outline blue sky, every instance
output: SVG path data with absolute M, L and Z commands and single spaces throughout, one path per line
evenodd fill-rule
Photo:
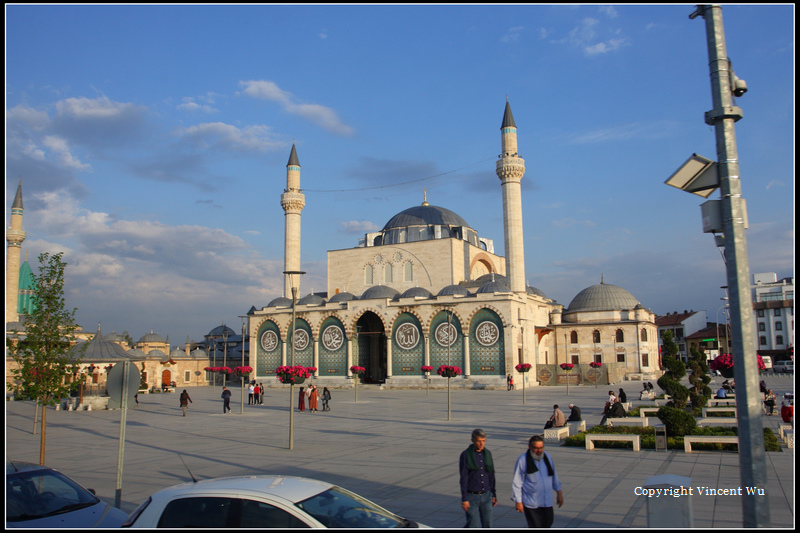
M 663 182 L 694 152 L 716 160 L 714 130 L 702 121 L 711 101 L 704 21 L 687 18 L 694 6 L 34 6 L 6 5 L 6 222 L 19 178 L 23 185 L 25 243 L 33 268 L 40 251 L 66 252 L 68 301 L 85 330 L 128 331 L 135 340 L 152 329 L 175 344 L 201 336 L 223 322 L 238 330 L 241 315 L 281 295 L 284 215 L 279 203 L 292 142 L 296 142 L 306 203 L 302 218 L 302 293 L 326 290 L 326 250 L 354 247 L 366 231 L 378 231 L 394 214 L 422 202 L 425 188 L 430 203 L 457 212 L 504 256 L 500 184 L 495 172 L 505 98 L 509 98 L 517 125 L 520 156 L 524 158 L 523 211 L 527 281 L 566 306 L 584 288 L 603 281 L 623 287 L 656 313 L 703 309 L 714 322 L 726 282 L 724 263 L 711 235 L 701 233 L 700 198 L 666 186 Z M 737 75 L 748 83 L 749 92 L 737 100 L 745 115 L 735 126 L 750 227 L 747 234 L 751 272 L 777 272 L 780 278 L 794 274 L 794 6 L 724 6 L 727 51 Z

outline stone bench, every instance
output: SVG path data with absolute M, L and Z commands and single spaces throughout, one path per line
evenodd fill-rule
M 711 426 L 731 426 L 733 427 L 738 426 L 738 418 L 722 417 L 713 417 L 711 418 L 697 418 L 696 421 L 698 427 Z
M 568 421 L 567 426 L 569 429 L 569 435 L 571 436 L 577 434 L 582 431 L 586 432 L 586 423 L 584 419 L 579 421 Z
M 734 443 L 738 445 L 738 436 L 694 436 L 688 435 L 684 437 L 684 447 L 686 453 L 692 453 L 691 443 Z
M 570 431 L 569 427 L 565 426 L 557 427 L 549 428 L 544 430 L 544 440 L 547 442 L 558 442 L 562 439 L 567 437 L 570 435 Z
M 792 431 L 793 429 L 792 425 L 790 424 L 780 424 L 779 427 L 779 434 L 781 439 L 785 439 L 785 432 L 788 431 Z
M 640 435 L 610 434 L 586 434 L 586 450 L 594 450 L 594 441 L 598 440 L 603 441 L 629 441 L 633 443 L 633 451 L 640 451 Z
M 786 444 L 789 449 L 793 449 L 794 447 L 794 434 L 793 430 L 788 430 L 784 432 L 784 436 Z
M 637 426 L 648 427 L 649 423 L 648 418 L 644 417 L 630 417 L 626 418 L 607 418 L 607 422 L 612 425 L 623 426 Z
M 715 398 L 713 397 L 708 400 L 709 405 L 713 402 L 713 403 L 718 404 L 723 404 L 726 406 L 735 406 L 736 402 L 736 398 Z
M 640 407 L 640 417 L 646 417 L 648 413 L 652 412 L 653 414 L 657 413 L 660 408 L 658 407 Z
M 729 412 L 734 414 L 734 418 L 736 415 L 736 407 L 703 407 L 702 410 L 702 415 L 704 418 L 707 417 L 709 412 L 716 412 L 720 413 Z

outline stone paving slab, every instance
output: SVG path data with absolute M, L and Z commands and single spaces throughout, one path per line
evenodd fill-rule
M 352 390 L 332 389 L 331 412 L 295 413 L 294 450 L 288 450 L 289 388 L 268 388 L 263 406 L 244 406 L 244 414 L 240 414 L 239 390 L 233 390 L 232 414 L 223 416 L 219 388 L 187 388 L 193 400 L 186 418 L 181 416 L 177 394 L 140 395 L 140 407 L 128 410 L 122 497 L 124 510 L 130 511 L 156 490 L 190 480 L 178 453 L 198 479 L 251 474 L 279 474 L 311 477 L 342 485 L 406 517 L 439 528 L 461 528 L 465 522 L 460 503 L 457 462 L 460 453 L 469 443 L 472 428 L 481 427 L 488 432 L 487 446 L 494 455 L 497 472 L 498 503 L 494 513 L 494 527 L 525 527 L 525 518 L 514 510 L 510 497 L 512 468 L 517 457 L 525 451 L 529 436 L 541 432 L 555 402 L 564 410 L 571 401 L 581 407 L 588 428 L 599 423 L 608 389 L 625 388 L 629 398 L 638 397 L 639 382 L 600 387 L 566 387 L 527 387 L 523 406 L 521 391 L 451 390 L 451 421 L 447 420 L 447 390 L 383 390 L 373 386 L 359 386 L 357 403 Z M 556 511 L 555 527 L 588 528 L 621 527 L 647 527 L 647 500 L 633 492 L 652 475 L 673 474 L 691 477 L 693 486 L 736 487 L 740 485 L 738 452 L 699 452 L 688 455 L 679 449 L 666 452 L 576 448 L 547 444 L 564 487 L 565 505 Z M 115 493 L 120 411 L 71 412 L 48 410 L 46 464 L 59 469 L 112 502 Z M 794 527 L 794 454 L 786 448 L 781 452 L 767 452 L 768 497 L 772 527 Z M 39 435 L 32 435 L 33 403 L 6 402 L 6 456 L 10 459 L 39 462 Z M 695 527 L 726 528 L 743 526 L 740 497 L 693 496 Z M 777 376 L 767 381 L 780 397 L 794 385 L 792 380 Z M 763 416 L 764 425 L 776 431 L 781 418 Z

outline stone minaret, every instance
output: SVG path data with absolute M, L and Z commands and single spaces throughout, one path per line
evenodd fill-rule
M 284 271 L 300 271 L 301 239 L 301 213 L 305 203 L 305 197 L 300 188 L 300 164 L 293 144 L 289 160 L 287 164 L 287 186 L 281 197 L 281 205 L 285 212 L 285 234 Z M 291 285 L 292 283 L 290 275 L 285 275 L 284 286 L 284 297 L 292 299 Z M 299 276 L 293 276 L 295 284 L 299 284 Z
M 526 293 L 521 194 L 521 180 L 525 171 L 524 160 L 517 155 L 517 131 L 513 116 L 507 99 L 503 121 L 501 128 L 502 152 L 496 166 L 496 171 L 502 185 L 506 263 L 510 289 L 515 293 Z
M 6 288 L 6 322 L 15 322 L 19 320 L 18 305 L 19 279 L 21 252 L 21 245 L 26 235 L 22 228 L 23 204 L 20 180 L 12 206 L 11 213 L 11 223 L 6 233 L 8 246 L 7 247 Z

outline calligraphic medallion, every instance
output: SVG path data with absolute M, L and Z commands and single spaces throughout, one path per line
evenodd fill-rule
M 491 346 L 498 342 L 499 336 L 499 329 L 493 322 L 485 321 L 478 325 L 475 332 L 476 339 L 482 346 Z
M 305 329 L 296 329 L 294 334 L 295 348 L 297 350 L 304 350 L 308 346 L 309 342 L 309 336 Z
M 261 335 L 261 345 L 264 350 L 268 352 L 275 350 L 278 345 L 278 337 L 274 331 L 268 330 Z
M 413 349 L 418 343 L 420 339 L 420 333 L 417 327 L 411 323 L 404 323 L 396 329 L 395 340 L 400 348 L 407 350 Z
M 447 347 L 452 346 L 455 342 L 457 338 L 457 332 L 456 328 L 453 324 L 443 323 L 437 327 L 435 331 L 435 339 L 440 346 Z
M 322 341 L 324 348 L 330 351 L 334 351 L 340 348 L 343 344 L 344 336 L 340 327 L 332 325 L 323 330 Z

